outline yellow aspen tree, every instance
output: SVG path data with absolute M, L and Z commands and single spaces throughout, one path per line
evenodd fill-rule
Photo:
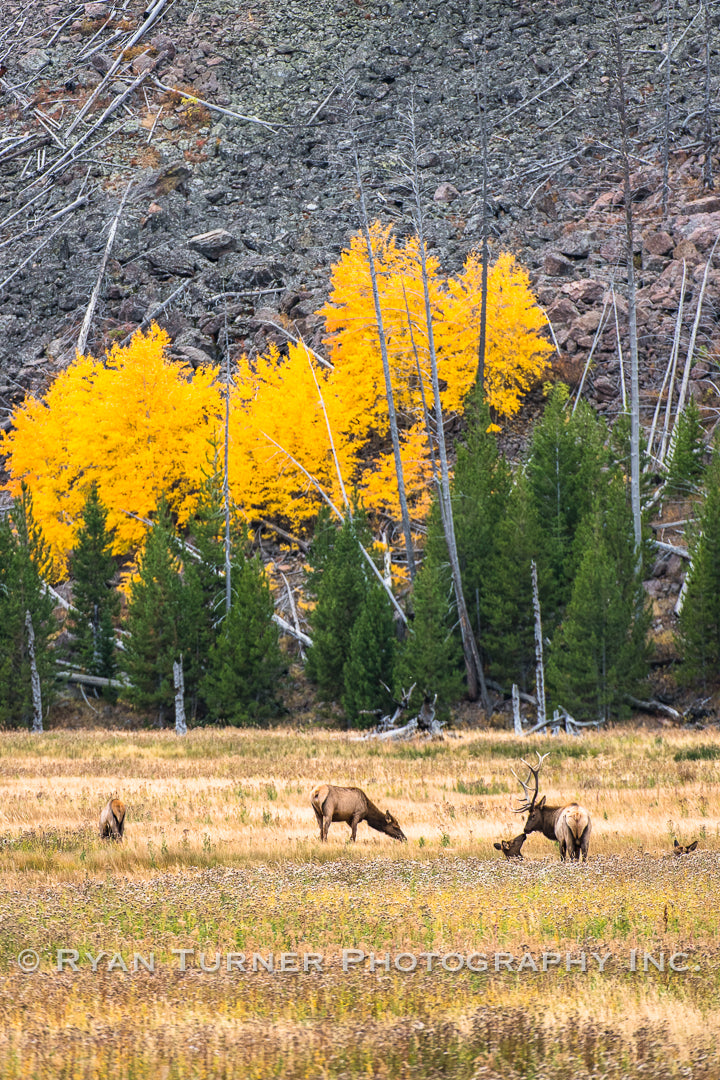
M 28 398 L 13 416 L 14 428 L 3 437 L 0 450 L 7 455 L 10 491 L 17 494 L 24 480 L 32 492 L 37 519 L 51 548 L 55 573 L 62 576 L 88 492 L 94 482 L 108 514 L 107 525 L 115 534 L 114 551 L 122 554 L 140 545 L 147 528 L 139 518 L 151 517 L 163 492 L 180 525 L 189 519 L 196 503 L 208 457 L 210 439 L 216 437 L 222 411 L 221 395 L 215 383 L 217 370 L 209 366 L 195 372 L 165 357 L 168 335 L 155 325 L 146 334 L 136 333 L 127 348 L 114 347 L 103 361 L 82 355 L 55 379 L 43 400 Z

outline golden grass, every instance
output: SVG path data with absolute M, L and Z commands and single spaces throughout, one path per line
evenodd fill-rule
M 720 1072 L 715 1004 L 720 986 L 720 738 L 714 734 L 615 732 L 529 742 L 499 733 L 467 734 L 438 743 L 379 746 L 334 732 L 205 730 L 178 739 L 170 733 L 66 732 L 0 735 L 0 1065 L 1 1080 L 50 1076 L 112 1080 L 183 1077 L 463 1077 L 718 1076 Z M 535 749 L 552 751 L 543 769 L 547 800 L 578 798 L 592 811 L 594 828 L 588 865 L 560 865 L 555 846 L 537 835 L 528 839 L 522 864 L 507 863 L 491 845 L 520 831 L 522 821 L 508 809 L 516 786 L 509 768 Z M 307 795 L 318 780 L 360 785 L 376 803 L 395 812 L 410 841 L 404 846 L 361 826 L 353 846 L 346 825 L 334 824 L 322 846 Z M 324 970 L 296 974 L 226 970 L 228 953 L 246 954 L 319 953 Z M 425 959 L 408 975 L 392 968 L 397 954 L 486 954 L 488 972 L 425 970 Z M 129 805 L 124 844 L 97 839 L 98 811 L 113 793 Z M 343 948 L 390 956 L 390 969 L 342 971 Z M 670 853 L 674 835 L 683 842 L 700 837 L 700 852 L 677 860 Z M 40 970 L 23 975 L 16 961 L 23 948 L 37 951 Z M 78 970 L 57 971 L 57 949 L 78 950 Z M 155 957 L 155 972 L 133 971 L 133 953 Z M 642 970 L 643 952 L 665 957 L 665 971 Z M 588 971 L 564 970 L 567 953 L 588 958 Z M 513 954 L 513 970 L 492 970 L 495 952 Z M 542 972 L 542 954 L 559 952 L 563 962 Z M 668 958 L 685 952 L 684 972 L 669 971 Z M 179 971 L 178 949 L 194 949 L 186 972 Z M 602 974 L 590 954 L 612 954 Z M 628 971 L 632 949 L 640 951 L 640 971 Z

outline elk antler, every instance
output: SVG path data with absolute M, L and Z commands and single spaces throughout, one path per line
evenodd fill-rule
M 512 808 L 513 812 L 518 813 L 532 812 L 537 798 L 539 785 L 539 771 L 546 757 L 549 756 L 549 752 L 541 756 L 536 750 L 538 762 L 536 767 L 531 766 L 523 759 L 520 760 L 529 770 L 527 781 L 520 780 L 511 768 L 511 771 L 522 788 L 526 799 L 516 807 Z M 529 790 L 529 784 L 531 776 L 534 778 L 534 791 L 531 797 Z

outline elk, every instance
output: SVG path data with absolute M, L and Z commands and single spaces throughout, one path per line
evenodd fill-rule
M 325 784 L 318 784 L 311 793 L 311 802 L 320 830 L 320 841 L 326 841 L 329 827 L 332 822 L 338 821 L 347 823 L 351 830 L 351 839 L 355 843 L 358 824 L 364 820 L 372 828 L 400 841 L 407 841 L 396 818 L 388 811 L 384 813 L 372 802 L 362 790 L 352 787 L 341 787 Z
M 111 798 L 100 813 L 100 838 L 121 841 L 123 836 L 124 822 L 126 809 L 124 804 L 118 799 Z
M 524 859 L 521 850 L 522 846 L 527 838 L 526 833 L 524 832 L 510 841 L 504 840 L 494 843 L 494 848 L 502 851 L 506 859 Z
M 529 771 L 527 781 L 523 782 L 513 773 L 523 790 L 525 798 L 519 806 L 512 810 L 516 813 L 529 813 L 523 830 L 526 835 L 539 830 L 547 839 L 559 841 L 560 859 L 564 862 L 569 854 L 571 860 L 578 861 L 582 855 L 583 862 L 587 860 L 588 845 L 592 827 L 590 816 L 587 810 L 576 802 L 559 806 L 547 806 L 545 795 L 537 802 L 540 769 L 547 754 L 541 756 L 538 752 L 538 762 L 536 768 L 521 759 Z M 534 792 L 530 794 L 529 788 L 531 776 L 534 780 Z
M 674 841 L 673 855 L 678 856 L 686 854 L 695 851 L 700 841 L 696 840 L 687 845 L 680 845 L 676 838 Z

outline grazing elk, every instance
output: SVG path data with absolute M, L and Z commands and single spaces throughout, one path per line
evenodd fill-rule
M 351 841 L 356 841 L 357 825 L 364 820 L 372 828 L 400 841 L 407 840 L 396 819 L 389 811 L 384 814 L 359 788 L 338 787 L 326 784 L 318 784 L 311 793 L 311 802 L 320 830 L 320 841 L 326 841 L 330 823 L 338 821 L 347 823 L 351 830 Z
M 124 822 L 126 809 L 124 804 L 119 799 L 110 799 L 101 812 L 100 817 L 100 838 L 103 839 L 109 838 L 117 841 L 121 841 L 123 836 Z
M 494 843 L 494 848 L 502 851 L 506 859 L 524 859 L 521 850 L 522 846 L 527 838 L 526 833 L 524 832 L 510 841 L 504 840 Z
M 678 856 L 686 854 L 695 851 L 700 841 L 696 840 L 687 845 L 680 845 L 676 838 L 674 841 L 673 855 Z
M 525 835 L 538 830 L 549 840 L 558 840 L 561 860 L 565 861 L 568 855 L 571 860 L 587 859 L 589 840 L 592 828 L 590 816 L 587 810 L 576 802 L 560 806 L 547 806 L 545 795 L 537 802 L 540 769 L 547 754 L 542 756 L 538 753 L 538 765 L 534 768 L 523 760 L 523 764 L 530 770 L 527 781 L 523 782 L 513 773 L 523 789 L 525 800 L 513 811 L 517 813 L 529 813 L 524 828 Z M 529 786 L 531 776 L 534 780 L 534 791 L 530 795 Z

